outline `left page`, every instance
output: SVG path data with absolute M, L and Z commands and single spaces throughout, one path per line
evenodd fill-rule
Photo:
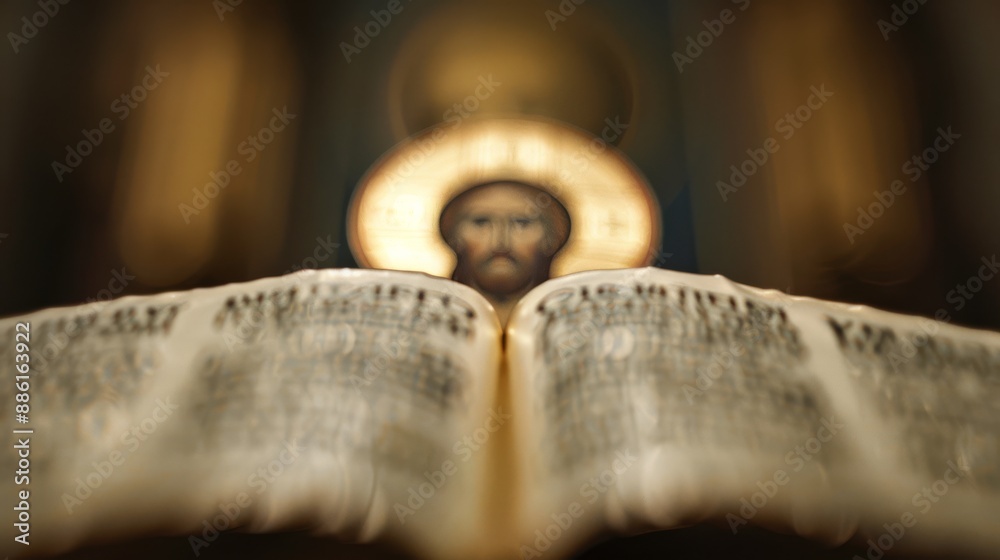
M 222 531 L 237 529 L 255 532 L 307 528 L 353 540 L 390 539 L 427 556 L 457 555 L 480 540 L 483 461 L 463 446 L 463 439 L 490 419 L 499 365 L 499 325 L 489 304 L 466 286 L 416 273 L 361 270 L 323 270 L 214 288 L 115 300 L 87 306 L 51 309 L 0 321 L 0 370 L 5 380 L 0 391 L 0 409 L 4 423 L 4 554 L 55 553 L 89 543 L 147 534 L 187 534 L 195 557 L 206 551 Z

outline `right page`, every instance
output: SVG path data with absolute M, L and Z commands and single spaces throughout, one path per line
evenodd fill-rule
M 855 536 L 875 558 L 892 549 L 937 547 L 952 551 L 989 552 L 1000 546 L 995 519 L 1000 510 L 1000 359 L 1000 334 L 961 328 L 935 321 L 750 288 L 721 278 L 647 268 L 580 273 L 548 282 L 522 300 L 508 327 L 509 382 L 514 411 L 522 495 L 520 557 L 568 553 L 606 527 L 628 532 L 674 527 L 708 519 L 728 526 L 735 534 L 751 523 L 838 543 Z

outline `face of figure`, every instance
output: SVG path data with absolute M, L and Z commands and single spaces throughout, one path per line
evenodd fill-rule
M 553 211 L 546 212 L 543 206 L 558 205 L 551 197 L 532 187 L 511 183 L 497 183 L 476 188 L 461 195 L 448 206 L 442 219 L 442 231 L 459 259 L 453 278 L 491 296 L 501 299 L 522 293 L 547 279 L 552 256 L 564 242 L 568 221 L 560 234 L 559 224 L 554 224 Z

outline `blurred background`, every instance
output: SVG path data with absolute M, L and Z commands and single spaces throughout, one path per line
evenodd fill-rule
M 987 0 L 962 2 L 745 0 L 689 1 L 531 1 L 369 0 L 350 2 L 235 0 L 60 2 L 9 0 L 0 5 L 0 23 L 8 41 L 0 58 L 0 315 L 115 296 L 191 288 L 277 275 L 303 267 L 355 267 L 345 239 L 345 206 L 366 169 L 401 140 L 434 125 L 496 115 L 542 115 L 599 134 L 616 122 L 616 144 L 644 173 L 660 200 L 665 227 L 656 266 L 725 276 L 755 286 L 927 315 L 944 308 L 952 320 L 967 325 L 1000 328 L 1000 281 L 974 280 L 1000 244 L 1000 173 L 991 158 L 1000 141 L 1000 4 Z
M 727 277 L 746 284 L 930 316 L 941 310 L 958 324 L 1000 329 L 1000 279 L 992 280 L 1000 239 L 1000 172 L 993 162 L 1000 138 L 1000 3 L 990 0 L 921 3 L 917 0 L 720 0 L 706 1 L 584 0 L 364 0 L 353 2 L 253 0 L 94 1 L 6 0 L 0 4 L 0 28 L 5 34 L 0 67 L 0 316 L 112 297 L 224 284 L 311 268 L 356 266 L 346 243 L 345 212 L 352 193 L 367 169 L 398 142 L 430 126 L 498 115 L 534 115 L 557 119 L 598 135 L 615 126 L 615 145 L 641 169 L 659 198 L 664 228 L 655 266 Z M 691 549 L 705 551 L 700 536 Z

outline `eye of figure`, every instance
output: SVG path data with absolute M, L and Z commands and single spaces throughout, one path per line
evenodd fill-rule
M 484 227 L 489 225 L 490 221 L 488 217 L 484 216 L 476 216 L 471 219 L 472 224 L 478 227 Z
M 523 229 L 531 225 L 534 221 L 530 218 L 524 217 L 518 217 L 513 219 L 514 224 L 518 227 Z

